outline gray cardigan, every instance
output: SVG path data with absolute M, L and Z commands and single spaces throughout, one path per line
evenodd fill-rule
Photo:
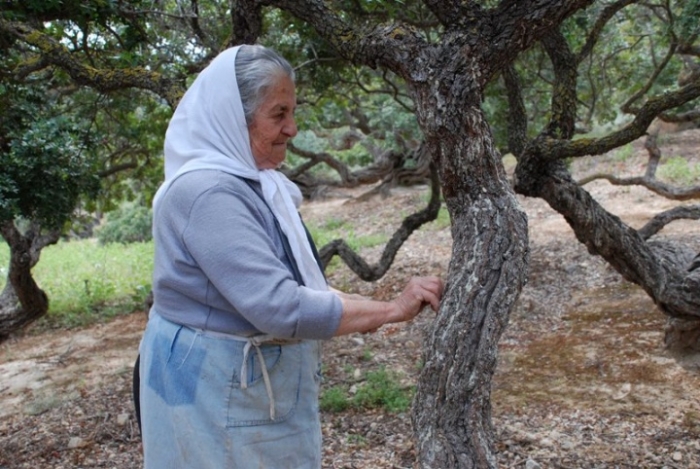
M 251 185 L 260 188 L 258 184 L 217 170 L 200 170 L 187 173 L 176 179 L 161 199 L 154 215 L 154 230 L 155 256 L 153 282 L 154 302 L 152 310 L 173 322 L 196 328 L 245 336 L 261 333 L 270 334 L 280 338 L 329 339 L 339 326 L 342 309 L 340 299 L 332 292 L 311 290 L 295 280 L 293 260 L 286 255 L 281 233 L 269 208 Z

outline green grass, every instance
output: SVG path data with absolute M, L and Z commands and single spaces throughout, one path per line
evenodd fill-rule
M 413 388 L 406 388 L 401 386 L 396 374 L 387 372 L 384 368 L 379 370 L 367 373 L 366 382 L 358 388 L 357 392 L 353 398 L 354 406 L 360 408 L 383 408 L 390 412 L 402 412 L 408 409 L 410 406 L 413 394 Z
M 450 227 L 451 221 L 448 210 L 443 204 L 439 210 L 437 218 L 426 225 L 430 229 L 437 231 Z
M 634 149 L 631 143 L 629 143 L 612 151 L 612 155 L 614 160 L 620 162 L 624 162 L 630 159 L 634 152 Z
M 392 413 L 404 412 L 410 408 L 414 391 L 413 387 L 401 386 L 399 374 L 389 372 L 383 369 L 368 372 L 363 383 L 358 386 L 355 394 L 351 397 L 348 388 L 344 386 L 333 386 L 321 393 L 319 405 L 321 410 L 329 412 L 341 412 L 350 408 L 359 409 L 376 409 L 380 408 Z
M 322 411 L 337 413 L 347 410 L 351 404 L 347 390 L 341 386 L 334 386 L 322 392 L 319 401 L 319 406 Z
M 389 236 L 385 234 L 373 234 L 361 236 L 356 235 L 353 228 L 345 221 L 332 218 L 319 225 L 310 222 L 307 227 L 313 238 L 315 243 L 319 248 L 336 239 L 344 239 L 347 244 L 355 251 L 365 248 L 384 244 L 389 241 Z
M 358 252 L 362 249 L 382 245 L 387 243 L 390 237 L 386 234 L 373 234 L 361 236 L 356 235 L 353 228 L 345 221 L 332 218 L 321 224 L 307 223 L 307 227 L 317 247 L 320 249 L 327 244 L 337 239 L 343 239 L 353 251 Z M 342 261 L 338 256 L 334 256 L 324 272 L 329 275 L 342 265 Z
M 680 156 L 675 156 L 670 158 L 664 163 L 659 166 L 658 171 L 659 177 L 675 184 L 686 185 L 694 185 L 700 183 L 700 164 L 691 164 L 684 158 Z
M 424 225 L 421 229 L 425 229 L 437 231 L 450 227 L 451 223 L 449 212 L 446 206 L 443 198 L 441 196 L 441 203 L 437 218 L 434 220 Z M 430 202 L 431 195 L 429 191 L 423 194 L 421 198 L 422 203 L 426 205 Z
M 113 244 L 99 245 L 95 239 L 59 243 L 42 249 L 40 260 L 32 272 L 36 281 L 49 297 L 49 313 L 37 323 L 38 328 L 83 326 L 121 314 L 129 313 L 141 307 L 150 290 L 153 264 L 153 243 Z M 0 246 L 0 288 L 4 287 L 9 260 L 9 247 L 3 242 Z

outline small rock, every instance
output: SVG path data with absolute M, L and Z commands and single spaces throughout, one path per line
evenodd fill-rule
M 353 375 L 354 379 L 359 379 L 361 376 L 361 372 L 360 368 L 355 368 Z
M 364 339 L 360 337 L 353 337 L 352 336 L 351 341 L 358 345 L 364 345 L 365 343 Z
M 680 462 L 682 459 L 682 454 L 679 452 L 674 452 L 672 456 L 672 459 L 676 462 Z
M 117 425 L 122 426 L 123 426 L 128 422 L 129 418 L 129 414 L 127 413 L 121 413 L 123 414 L 119 414 L 117 418 Z
M 631 385 L 630 383 L 626 383 L 621 386 L 621 388 L 618 393 L 612 396 L 613 401 L 614 400 L 621 400 L 628 396 L 630 394 L 631 390 Z
M 568 451 L 573 449 L 576 447 L 576 443 L 573 441 L 566 439 L 565 439 L 561 441 L 561 448 Z
M 526 460 L 525 469 L 541 469 L 541 467 L 538 463 L 531 459 Z
M 71 437 L 68 443 L 68 449 L 75 449 L 84 447 L 88 444 L 87 443 L 86 441 L 79 437 Z

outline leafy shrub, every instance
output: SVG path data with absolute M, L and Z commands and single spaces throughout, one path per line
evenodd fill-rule
M 108 214 L 105 224 L 97 230 L 97 238 L 101 244 L 116 243 L 127 244 L 137 242 L 144 242 L 152 239 L 152 212 L 150 208 L 144 206 L 137 202 L 125 202 L 119 208 Z
M 90 142 L 86 138 L 81 123 L 73 121 L 56 110 L 55 104 L 47 101 L 46 92 L 37 88 L 9 85 L 0 85 L 0 132 L 2 143 L 0 154 L 0 221 L 11 221 L 19 217 L 39 222 L 46 228 L 59 228 L 68 220 L 81 196 L 94 197 L 99 189 L 99 179 L 94 168 L 94 152 L 89 151 Z

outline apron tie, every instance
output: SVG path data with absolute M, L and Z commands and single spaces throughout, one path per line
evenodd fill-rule
M 271 337 L 266 335 L 260 335 L 247 338 L 243 351 L 243 360 L 241 370 L 241 389 L 247 389 L 248 385 L 247 368 L 248 357 L 251 349 L 254 347 L 260 364 L 264 382 L 270 403 L 270 419 L 275 421 L 275 401 L 270 379 L 266 364 L 260 346 L 267 341 L 270 341 Z

